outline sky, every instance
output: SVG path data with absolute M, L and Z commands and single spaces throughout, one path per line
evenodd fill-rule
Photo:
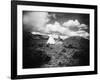
M 42 12 L 36 11 L 38 12 L 34 11 L 23 11 L 23 29 L 26 31 L 34 32 L 38 32 L 48 34 L 55 34 L 69 36 L 80 36 L 85 37 L 85 38 L 89 36 L 89 14 L 85 14 L 73 13 L 68 13 L 52 12 Z

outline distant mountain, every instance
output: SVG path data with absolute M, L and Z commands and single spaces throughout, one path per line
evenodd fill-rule
M 34 35 L 33 33 L 32 38 L 35 39 L 42 39 L 46 40 L 50 37 L 49 36 L 45 35 L 40 35 L 36 34 Z

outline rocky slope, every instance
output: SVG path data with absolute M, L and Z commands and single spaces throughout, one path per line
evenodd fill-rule
M 25 37 L 24 35 L 24 40 L 23 53 L 24 57 L 23 58 L 23 68 L 35 68 L 42 67 L 40 68 L 49 67 L 57 67 L 72 66 L 82 66 L 89 65 L 89 40 L 87 39 L 85 39 L 81 37 L 72 37 L 68 38 L 63 41 L 63 44 L 46 44 L 47 40 L 48 40 L 48 36 L 32 35 L 28 35 L 28 37 Z

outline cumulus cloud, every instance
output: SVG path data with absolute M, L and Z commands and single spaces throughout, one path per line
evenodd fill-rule
M 64 21 L 63 26 L 67 27 L 74 26 L 79 26 L 80 24 L 78 20 L 73 21 L 75 20 L 70 20 L 65 22 Z
M 75 20 L 70 20 L 68 21 L 63 23 L 62 25 L 58 22 L 57 21 L 53 24 L 47 24 L 46 26 L 46 30 L 45 28 L 46 32 L 58 32 L 62 34 L 61 37 L 61 38 L 65 39 L 66 37 L 77 36 L 83 37 L 86 38 L 89 36 L 89 33 L 88 33 L 82 29 L 87 29 L 87 25 L 83 24 L 80 24 L 78 20 L 73 21 Z
M 64 28 L 65 27 L 69 27 L 67 28 L 71 27 L 81 29 L 87 29 L 87 25 L 83 24 L 79 24 L 81 23 L 76 19 L 77 20 L 70 20 L 63 23 Z
M 90 34 L 83 29 L 88 29 L 87 25 L 85 24 L 80 24 L 80 23 L 77 19 L 75 20 L 70 20 L 66 22 L 63 23 L 63 25 L 68 31 L 69 29 L 70 34 L 69 32 L 70 36 L 80 36 L 86 38 L 88 38 L 89 35 Z
M 47 24 L 46 27 L 45 31 L 48 32 L 58 32 L 63 34 L 65 30 L 65 28 L 61 26 L 59 22 L 56 21 L 54 24 Z

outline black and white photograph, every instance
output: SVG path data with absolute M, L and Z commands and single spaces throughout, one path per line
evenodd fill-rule
M 76 66 L 84 66 L 89 65 L 89 14 L 70 13 L 47 12 L 31 11 L 23 11 L 23 68 L 37 68 L 54 67 L 59 67 Z
M 96 6 L 88 5 L 79 5 L 69 4 L 51 3 L 33 2 L 15 1 L 17 2 L 12 1 L 12 15 L 13 13 L 12 22 L 12 42 L 13 46 L 12 51 L 12 78 L 22 78 L 33 77 L 31 78 L 46 77 L 61 76 L 85 74 L 96 74 L 96 64 L 97 66 L 96 59 L 96 31 L 96 26 L 97 28 L 96 19 Z M 17 75 L 17 77 L 14 76 Z

